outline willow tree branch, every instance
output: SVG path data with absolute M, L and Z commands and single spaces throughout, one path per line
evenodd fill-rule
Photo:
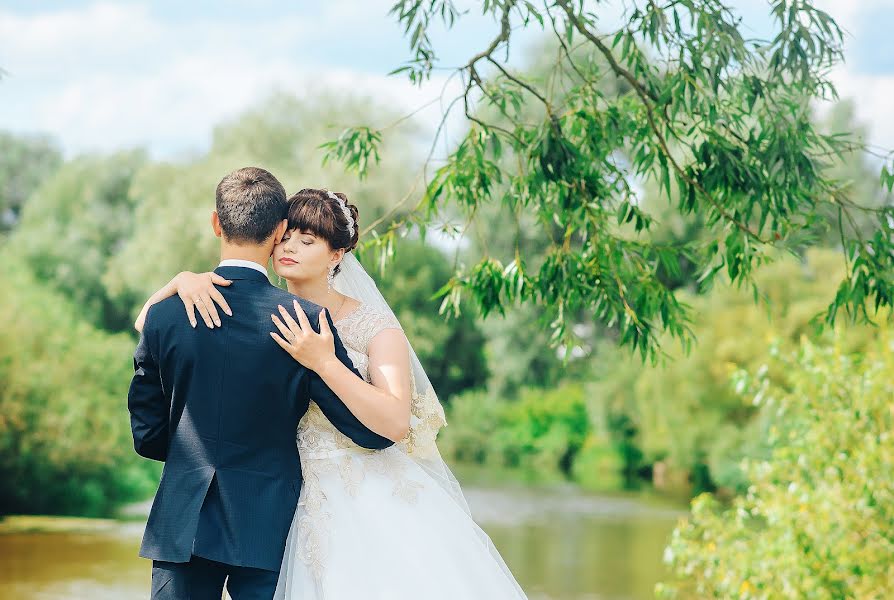
M 661 150 L 679 177 L 703 195 L 714 207 L 723 218 L 732 223 L 741 231 L 750 237 L 764 244 L 769 244 L 770 240 L 764 238 L 733 216 L 722 206 L 713 197 L 701 184 L 686 173 L 673 156 L 669 149 L 665 138 L 657 124 L 655 118 L 653 102 L 657 103 L 658 98 L 627 70 L 618 63 L 610 49 L 594 34 L 590 31 L 575 13 L 568 0 L 557 0 L 557 4 L 563 8 L 567 15 L 569 20 L 581 34 L 591 41 L 605 58 L 612 70 L 630 84 L 646 109 L 646 114 L 650 127 L 655 135 Z

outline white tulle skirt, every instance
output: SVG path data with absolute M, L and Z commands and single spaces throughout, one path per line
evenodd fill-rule
M 346 449 L 302 457 L 305 481 L 286 547 L 275 599 L 280 600 L 493 600 L 526 598 L 486 533 L 473 521 L 449 471 L 415 460 L 397 447 L 378 452 Z

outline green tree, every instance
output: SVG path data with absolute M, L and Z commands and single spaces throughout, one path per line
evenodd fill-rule
M 562 364 L 562 359 L 556 349 L 550 343 L 550 336 L 540 323 L 542 316 L 534 306 L 507 307 L 502 318 L 483 320 L 480 325 L 484 335 L 487 352 L 489 373 L 488 388 L 490 394 L 497 397 L 514 398 L 522 388 L 529 387 L 549 388 L 557 385 L 572 374 L 572 369 Z
M 8 245 L 33 271 L 37 276 L 76 302 L 85 319 L 102 328 L 112 330 L 131 329 L 130 307 L 119 302 L 107 292 L 104 277 L 115 257 L 133 236 L 136 226 L 134 215 L 139 196 L 133 193 L 132 187 L 139 171 L 147 162 L 142 152 L 126 152 L 104 157 L 81 157 L 66 163 L 34 193 L 22 212 L 20 224 L 9 238 Z
M 22 208 L 28 198 L 37 187 L 58 168 L 62 161 L 59 149 L 49 138 L 42 136 L 18 136 L 5 132 L 0 132 L 0 208 L 0 233 L 7 232 L 16 226 L 19 220 Z
M 516 302 L 536 303 L 549 316 L 556 340 L 574 338 L 570 323 L 584 309 L 604 325 L 619 328 L 618 340 L 655 359 L 662 331 L 688 345 L 692 339 L 690 308 L 678 301 L 661 275 L 685 254 L 703 283 L 723 272 L 736 284 L 754 286 L 754 269 L 778 255 L 777 249 L 794 250 L 826 211 L 840 212 L 847 269 L 825 315 L 831 323 L 840 308 L 865 319 L 874 306 L 889 306 L 894 298 L 891 205 L 879 209 L 855 205 L 843 184 L 825 172 L 827 159 L 861 147 L 859 139 L 823 133 L 812 121 L 811 101 L 835 95 L 828 73 L 841 59 L 842 32 L 828 15 L 805 0 L 774 0 L 770 7 L 774 28 L 770 40 L 748 39 L 736 14 L 718 0 L 625 4 L 619 27 L 607 30 L 600 13 L 606 6 L 560 0 L 542 7 L 523 0 L 500 0 L 481 3 L 484 14 L 492 16 L 500 31 L 455 72 L 465 84 L 461 95 L 445 104 L 464 111 L 471 128 L 431 179 L 418 209 L 393 228 L 424 227 L 450 207 L 472 221 L 484 206 L 501 204 L 541 229 L 548 244 L 543 260 L 520 252 L 507 263 L 485 253 L 456 273 L 444 291 L 447 310 L 468 294 L 483 314 Z M 463 17 L 451 0 L 400 0 L 391 9 L 410 37 L 411 60 L 397 70 L 422 83 L 439 62 L 429 33 L 440 23 L 458 31 Z M 533 79 L 513 72 L 508 51 L 518 27 L 551 30 L 564 53 L 556 63 L 569 62 L 580 81 L 559 95 Z M 680 245 L 664 245 L 652 238 L 653 219 L 641 209 L 642 199 L 635 183 L 653 181 L 681 218 L 705 224 L 706 234 Z M 381 131 L 362 127 L 347 130 L 328 150 L 362 175 L 383 136 Z M 626 93 L 609 94 L 595 84 L 608 76 L 626 82 Z M 853 216 L 865 212 L 872 215 L 871 236 L 849 226 Z M 601 60 L 576 61 L 575 47 L 584 46 Z M 882 174 L 886 186 L 894 185 L 894 174 L 887 166 Z M 531 103 L 540 106 L 540 119 L 529 119 Z M 516 159 L 509 168 L 499 159 L 509 151 Z M 500 123 L 488 119 L 488 108 L 504 116 Z
M 405 240 L 400 242 L 394 261 L 388 263 L 384 276 L 375 269 L 368 270 L 403 326 L 441 401 L 447 403 L 452 395 L 465 389 L 484 386 L 488 377 L 485 355 L 485 340 L 469 311 L 448 322 L 438 314 L 439 301 L 433 298 L 433 291 L 453 270 L 441 251 L 412 240 Z
M 551 387 L 563 380 L 587 377 L 586 371 L 593 359 L 593 349 L 617 337 L 617 328 L 594 322 L 590 313 L 584 309 L 568 319 L 579 341 L 570 351 L 570 361 L 562 361 L 564 348 L 552 348 L 542 308 L 531 304 L 500 306 L 501 318 L 482 322 L 488 342 L 492 376 L 489 386 L 493 394 L 513 396 L 521 386 Z M 561 235 L 561 229 L 555 225 L 549 233 L 527 212 L 515 213 L 504 204 L 490 203 L 479 206 L 465 236 L 465 250 L 459 253 L 463 261 L 473 264 L 480 256 L 489 256 L 507 265 L 518 255 L 526 256 L 529 270 L 539 269 L 549 250 L 550 239 Z M 663 194 L 659 183 L 651 180 L 642 182 L 639 207 L 652 220 L 651 241 L 656 244 L 681 250 L 668 265 L 658 264 L 654 275 L 669 291 L 682 288 L 699 295 L 710 291 L 713 280 L 699 281 L 698 264 L 684 249 L 712 238 L 712 231 L 698 215 L 682 216 L 676 208 L 677 194 L 670 200 Z M 551 98 L 561 102 L 567 91 L 584 82 L 555 39 L 546 38 L 527 51 L 522 72 L 526 80 L 548 89 Z M 831 177 L 842 182 L 849 199 L 859 205 L 876 208 L 890 202 L 890 196 L 883 193 L 864 153 L 854 149 L 829 159 L 824 171 Z M 792 248 L 802 255 L 813 243 L 840 249 L 837 211 L 827 210 L 799 243 L 792 239 Z M 861 140 L 867 138 L 865 128 L 856 123 L 852 103 L 845 101 L 836 104 L 823 120 L 813 119 L 823 131 L 832 134 L 851 132 Z M 592 83 L 607 97 L 619 97 L 630 92 L 629 84 L 608 71 L 606 77 Z M 580 44 L 570 49 L 576 63 L 606 63 L 603 56 Z M 500 126 L 511 127 L 512 123 L 495 108 L 484 106 L 479 117 Z M 858 231 L 869 236 L 875 224 L 873 213 L 856 214 Z M 543 105 L 529 102 L 520 108 L 529 122 L 543 117 Z M 508 147 L 498 162 L 502 169 L 510 168 L 517 158 Z M 494 185 L 498 189 L 507 186 L 504 182 Z
M 555 449 L 567 449 L 568 464 L 560 471 L 588 487 L 636 487 L 651 474 L 654 486 L 681 494 L 721 488 L 726 496 L 746 491 L 749 482 L 740 465 L 743 458 L 762 459 L 769 457 L 768 432 L 781 423 L 774 406 L 746 403 L 730 379 L 736 370 L 760 371 L 768 362 L 768 346 L 773 340 L 781 351 L 795 350 L 802 338 L 821 339 L 813 320 L 834 292 L 836 275 L 842 267 L 836 251 L 812 248 L 802 260 L 786 255 L 754 273 L 764 295 L 756 305 L 748 292 L 726 283 L 699 297 L 682 289 L 676 292 L 692 307 L 696 317 L 692 327 L 699 342 L 690 353 L 670 348 L 667 359 L 656 365 L 644 363 L 606 338 L 594 350 L 588 373 L 577 373 L 562 382 L 538 386 L 521 386 L 508 393 L 475 390 L 461 394 L 452 401 L 448 417 L 451 424 L 440 439 L 444 454 L 459 462 L 487 463 L 502 466 L 536 466 L 544 473 L 556 472 L 554 456 Z M 527 426 L 526 412 L 537 412 L 559 420 L 571 400 L 585 409 L 574 413 L 575 428 L 586 435 L 582 445 L 566 430 Z M 877 343 L 878 328 L 865 326 L 836 327 L 839 347 L 849 352 L 863 351 Z M 765 376 L 781 385 L 786 375 L 770 367 Z M 516 352 L 526 357 L 527 348 L 507 349 L 507 361 Z
M 840 182 L 843 192 L 849 202 L 872 209 L 852 214 L 840 213 L 834 205 L 825 205 L 821 214 L 824 218 L 820 223 L 816 233 L 819 243 L 831 247 L 841 248 L 840 227 L 848 227 L 866 237 L 871 237 L 877 227 L 874 211 L 893 204 L 891 193 L 879 185 L 873 156 L 856 147 L 846 149 L 841 155 L 830 159 L 827 172 L 830 177 Z M 825 117 L 818 121 L 818 127 L 830 135 L 851 135 L 862 144 L 870 136 L 866 125 L 857 121 L 854 101 L 846 100 L 835 104 Z M 840 223 L 840 219 L 846 219 L 847 223 Z
M 559 385 L 562 381 L 579 379 L 585 373 L 590 352 L 600 338 L 615 334 L 612 330 L 594 322 L 587 310 L 581 310 L 568 318 L 578 339 L 573 346 L 556 348 L 548 330 L 552 316 L 539 306 L 528 303 L 508 303 L 495 308 L 501 318 L 483 320 L 482 326 L 487 340 L 490 372 L 489 391 L 495 396 L 515 397 L 523 387 L 550 388 Z M 557 224 L 546 230 L 538 223 L 535 215 L 515 210 L 507 204 L 491 203 L 478 206 L 475 219 L 469 222 L 459 258 L 462 264 L 473 264 L 486 255 L 508 265 L 519 256 L 524 256 L 531 271 L 539 269 L 548 256 L 551 241 L 563 233 Z M 574 65 L 565 55 L 562 46 L 553 39 L 543 38 L 525 52 L 524 71 L 526 78 L 549 89 L 553 97 L 563 97 L 566 91 L 583 82 Z M 629 86 L 622 79 L 609 75 L 594 83 L 607 96 L 617 97 L 629 91 Z M 512 122 L 494 106 L 482 106 L 480 117 L 504 127 L 512 127 Z M 545 118 L 543 106 L 536 103 L 526 103 L 519 108 L 525 120 L 532 122 Z M 602 58 L 579 46 L 570 50 L 575 62 L 599 62 Z M 498 159 L 501 169 L 511 169 L 519 158 L 507 147 Z M 460 212 L 449 207 L 449 212 L 458 220 L 463 219 Z M 506 182 L 494 182 L 495 188 L 507 188 Z
M 768 433 L 773 449 L 770 458 L 745 464 L 751 483 L 746 495 L 738 497 L 728 509 L 707 493 L 693 500 L 691 517 L 677 528 L 665 555 L 674 578 L 658 588 L 660 597 L 699 597 L 761 599 L 779 598 L 802 599 L 885 598 L 894 587 L 890 558 L 894 547 L 894 447 L 890 442 L 894 413 L 891 409 L 892 387 L 890 374 L 894 368 L 894 337 L 888 329 L 865 354 L 851 354 L 833 342 L 827 346 L 805 342 L 796 354 L 780 353 L 772 357 L 773 370 L 783 375 L 775 384 L 763 373 L 739 373 L 740 386 L 752 405 L 767 406 L 780 417 Z
M 756 306 L 750 293 L 730 285 L 718 285 L 701 297 L 683 291 L 677 292 L 697 315 L 693 327 L 698 343 L 688 355 L 675 349 L 668 352 L 669 359 L 658 365 L 645 364 L 607 342 L 600 347 L 593 362 L 596 381 L 589 397 L 589 412 L 598 422 L 627 421 L 634 429 L 633 443 L 641 450 L 644 465 L 661 465 L 657 484 L 663 485 L 661 474 L 667 475 L 667 484 L 690 480 L 697 492 L 717 485 L 735 491 L 744 491 L 748 482 L 738 465 L 743 457 L 766 457 L 769 450 L 766 444 L 767 429 L 778 424 L 778 417 L 771 408 L 762 408 L 743 401 L 729 380 L 737 369 L 758 370 L 768 361 L 767 345 L 775 339 L 783 351 L 794 350 L 802 337 L 816 338 L 814 319 L 835 292 L 835 282 L 842 268 L 836 251 L 815 249 L 809 251 L 803 260 L 787 256 L 761 268 L 754 276 L 764 295 Z M 840 327 L 840 343 L 850 351 L 858 351 L 874 344 L 876 329 L 869 326 Z M 772 370 L 767 376 L 776 378 L 783 375 Z
M 85 321 L 81 305 L 36 279 L 16 254 L 7 250 L 0 253 L 4 265 L 5 291 L 0 312 L 0 513 L 70 514 L 96 516 L 109 516 L 120 503 L 146 498 L 157 482 L 157 466 L 133 453 L 125 397 L 128 382 L 132 374 L 133 338 L 123 334 L 109 335 Z
M 512 401 L 490 395 L 480 390 L 471 390 L 455 397 L 451 403 L 448 419 L 449 424 L 439 438 L 439 447 L 446 457 L 454 461 L 480 463 L 498 467 L 521 468 L 525 474 L 540 478 L 570 477 L 574 460 L 590 440 L 590 422 L 588 418 L 583 386 L 579 383 L 562 385 L 551 389 L 533 388 L 522 388 Z

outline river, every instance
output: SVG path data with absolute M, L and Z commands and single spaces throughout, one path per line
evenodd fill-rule
M 661 558 L 667 538 L 683 511 L 677 506 L 633 496 L 587 494 L 571 486 L 536 488 L 501 484 L 497 487 L 463 487 L 476 519 L 489 534 L 531 600 L 644 600 L 652 597 L 653 586 L 664 574 Z M 74 521 L 56 527 L 59 531 L 19 532 L 0 534 L 0 599 L 33 600 L 127 600 L 148 598 L 150 562 L 136 557 L 143 526 L 142 521 Z M 57 521 L 48 520 L 40 528 Z

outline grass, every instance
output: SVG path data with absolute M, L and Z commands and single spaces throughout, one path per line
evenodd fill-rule
M 120 521 L 109 519 L 86 518 L 78 517 L 43 516 L 8 516 L 0 519 L 0 535 L 35 533 L 85 533 L 105 531 L 120 527 Z

